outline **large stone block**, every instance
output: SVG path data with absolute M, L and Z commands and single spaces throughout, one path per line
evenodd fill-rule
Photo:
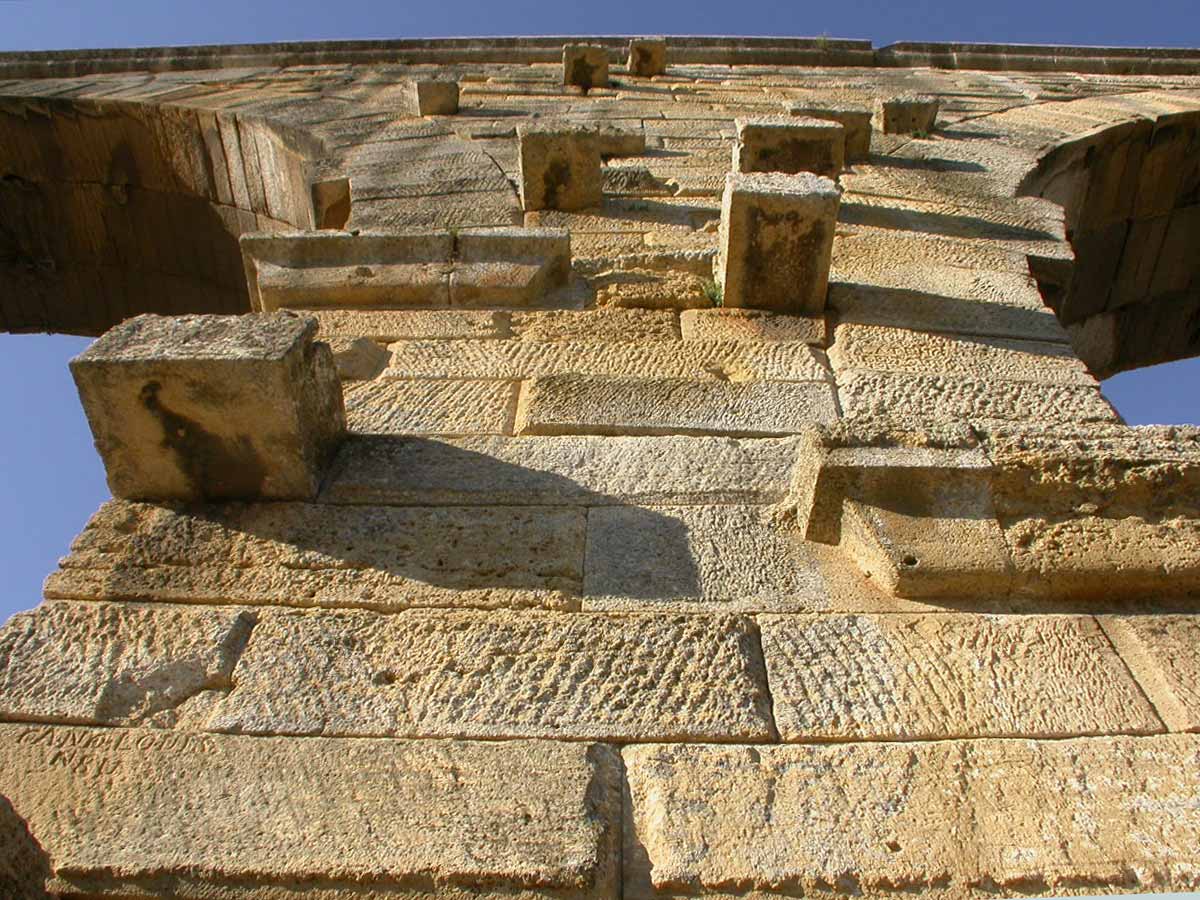
M 479 896 L 527 900 L 540 897 L 602 900 L 617 894 L 619 871 L 620 764 L 611 750 L 597 745 L 555 741 L 483 742 L 316 739 L 305 740 L 171 733 L 146 730 L 0 726 L 0 788 L 54 863 L 53 892 L 86 897 L 172 896 L 186 900 L 274 898 L 301 891 L 316 900 L 413 895 L 452 898 Z
M 939 109 L 939 101 L 935 98 L 911 95 L 905 95 L 876 101 L 875 121 L 881 131 L 888 134 L 912 134 L 927 133 L 933 130 Z
M 628 61 L 628 71 L 630 75 L 642 77 L 651 77 L 664 74 L 666 69 L 667 49 L 666 40 L 662 38 L 638 38 L 630 41 Z
M 838 122 L 844 127 L 844 157 L 846 162 L 860 162 L 869 159 L 872 130 L 872 113 L 869 109 L 851 104 L 816 102 L 796 102 L 788 105 L 788 110 L 791 115 Z
M 372 381 L 346 386 L 345 400 L 348 431 L 359 434 L 435 435 L 511 434 L 519 386 L 517 381 L 500 379 L 377 379 Z
M 562 47 L 563 85 L 580 87 L 586 92 L 592 88 L 608 86 L 608 54 L 602 45 L 582 44 L 567 44 Z
M 1074 891 L 1194 891 L 1200 862 L 1200 738 L 1190 735 L 1053 740 L 989 740 L 752 747 L 648 745 L 624 749 L 630 800 L 626 803 L 625 897 L 634 900 L 682 895 L 763 896 L 786 886 L 789 894 L 880 897 L 919 892 L 942 897 L 975 897 L 985 884 L 991 892 L 1060 896 Z
M 139 316 L 111 329 L 70 364 L 114 496 L 138 499 L 309 498 L 316 493 L 326 464 L 346 431 L 340 383 L 328 346 L 313 342 L 317 321 L 286 313 L 233 316 Z
M 348 736 L 598 739 L 614 741 L 677 740 L 754 742 L 773 738 L 765 678 L 751 622 L 741 619 L 683 615 L 626 617 L 570 612 L 471 612 L 452 613 L 277 613 L 265 616 L 237 667 L 235 688 L 219 703 L 207 725 L 212 730 L 235 733 Z
M 444 115 L 452 115 L 458 113 L 460 89 L 457 82 L 446 80 L 418 80 L 408 84 L 408 106 L 411 113 L 419 116 Z
M 1200 732 L 1200 615 L 1156 615 L 1100 616 L 1101 625 L 1159 714 L 1170 730 Z
M 805 315 L 819 314 L 824 310 L 840 190 L 833 181 L 812 174 L 732 173 L 726 176 L 720 228 L 720 250 L 714 272 L 721 286 L 725 307 L 751 307 Z
M 784 741 L 943 739 L 953 737 L 1059 737 L 1111 733 L 1154 733 L 1164 730 L 1161 722 L 1094 619 L 1086 616 L 1005 616 L 896 614 L 875 616 L 773 616 L 761 618 L 763 645 L 778 729 Z
M 734 147 L 733 168 L 734 172 L 779 172 L 791 174 L 809 172 L 834 179 L 841 173 L 844 162 L 845 130 L 840 123 L 825 119 L 811 118 L 780 118 L 736 119 L 737 139 Z
M 552 209 L 570 211 L 599 206 L 602 198 L 602 179 L 599 135 L 595 131 L 551 126 L 523 126 L 518 130 L 519 144 L 519 185 L 522 208 L 528 211 Z

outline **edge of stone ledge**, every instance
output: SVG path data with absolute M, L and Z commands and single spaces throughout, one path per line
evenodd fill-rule
M 562 45 L 583 40 L 606 47 L 613 62 L 622 62 L 631 36 L 482 37 L 302 42 L 0 52 L 0 79 L 67 77 L 135 71 L 165 72 L 239 67 L 338 64 L 397 64 L 560 63 Z M 666 38 L 671 64 L 852 66 L 881 68 L 928 66 L 937 68 L 1125 74 L 1200 74 L 1200 49 L 1113 47 L 935 42 L 898 42 L 877 49 L 867 40 L 829 38 L 674 36 Z

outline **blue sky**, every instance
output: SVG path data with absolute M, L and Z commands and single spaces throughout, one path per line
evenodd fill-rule
M 0 50 L 458 35 L 671 33 L 816 36 L 868 39 L 879 45 L 901 40 L 939 40 L 1176 46 L 1200 46 L 1200 17 L 1195 0 L 1162 0 L 1151 5 L 1100 0 L 1052 3 L 1011 0 L 1003 3 L 840 0 L 836 3 L 783 3 L 778 0 L 691 0 L 534 3 L 509 0 L 447 0 L 443 2 L 385 2 L 294 0 L 88 2 L 61 0 L 0 0 Z M 81 338 L 0 335 L 0 419 L 8 432 L 0 443 L 0 562 L 6 575 L 0 598 L 0 620 L 39 601 L 41 582 L 108 491 L 65 363 L 88 344 Z M 1106 383 L 1105 390 L 1131 423 L 1200 423 L 1200 359 L 1119 376 Z

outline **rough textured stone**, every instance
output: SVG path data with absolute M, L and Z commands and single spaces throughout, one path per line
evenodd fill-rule
M 666 40 L 662 38 L 643 38 L 630 40 L 627 66 L 629 74 L 641 77 L 651 77 L 664 74 L 666 70 L 667 52 Z
M 521 205 L 524 210 L 557 210 L 572 211 L 600 205 L 602 196 L 602 182 L 599 140 L 596 134 L 583 129 L 521 126 L 519 130 L 519 181 Z
M 788 110 L 791 115 L 837 122 L 844 127 L 844 157 L 846 162 L 862 162 L 869 159 L 872 129 L 871 125 L 872 113 L 869 109 L 851 104 L 845 104 L 818 102 L 796 102 L 788 105 Z
M 841 192 L 833 182 L 812 174 L 786 175 L 774 173 L 738 174 L 727 175 L 722 203 L 720 234 L 721 247 L 715 270 L 725 306 L 759 308 L 806 315 L 818 315 L 824 310 L 835 222 Z
M 386 610 L 425 606 L 501 607 L 570 605 L 561 592 L 578 592 L 582 580 L 584 512 L 579 508 L 539 509 L 530 507 L 456 508 L 350 507 L 288 503 L 212 506 L 186 510 L 114 501 L 98 510 L 46 585 L 47 598 L 265 604 L 332 607 L 349 606 Z
M 683 340 L 771 342 L 778 341 L 802 341 L 814 346 L 823 346 L 825 342 L 826 324 L 824 318 L 783 315 L 760 310 L 719 308 L 710 310 L 700 309 L 683 311 L 679 316 Z
M 927 133 L 933 130 L 939 110 L 939 100 L 930 97 L 909 95 L 876 101 L 875 121 L 880 130 L 886 134 L 908 134 Z
M 15 900 L 52 900 L 44 887 L 51 874 L 49 860 L 45 852 L 29 832 L 27 824 L 15 811 L 7 798 L 0 794 L 0 889 L 5 897 Z
M 608 85 L 608 57 L 604 46 L 591 44 L 568 44 L 563 47 L 562 59 L 563 71 L 563 84 L 582 88 L 585 92 L 593 88 L 602 88 Z
M 749 436 L 785 435 L 799 432 L 812 425 L 831 422 L 838 416 L 831 386 L 823 381 L 791 382 L 744 382 L 564 375 L 538 376 L 525 383 L 517 408 L 514 432 L 521 435 L 590 434 L 719 434 Z
M 613 309 L 582 311 L 577 310 L 513 312 L 511 322 L 512 336 L 531 341 L 568 341 L 579 342 L 604 340 L 621 341 L 643 341 L 676 340 L 680 337 L 678 320 L 673 312 L 666 310 L 636 309 Z
M 779 172 L 792 174 L 808 172 L 835 179 L 842 171 L 845 151 L 845 130 L 839 122 L 816 118 L 789 118 L 736 119 L 737 140 L 734 146 L 733 172 Z
M 676 436 L 652 437 L 541 436 L 534 438 L 476 437 L 452 439 L 353 437 L 344 444 L 328 475 L 320 500 L 327 502 L 425 506 L 442 505 L 587 505 L 726 503 L 769 503 L 781 501 L 788 490 L 795 449 L 793 440 Z M 679 465 L 685 459 L 704 459 L 703 467 Z
M 1200 622 L 1194 615 L 1143 615 L 1139 616 L 1105 616 L 1100 618 L 1101 624 L 1167 727 L 1173 731 L 1200 731 L 1200 634 Z
M 237 898 L 282 896 L 281 886 L 303 884 L 306 895 L 329 900 L 406 891 L 463 897 L 486 884 L 495 896 L 601 898 L 617 891 L 619 839 L 619 763 L 606 747 L 556 742 L 475 743 L 446 741 L 314 740 L 171 734 L 139 731 L 0 726 L 0 786 L 55 864 L 54 889 L 85 896 L 171 895 L 189 900 L 212 897 L 212 883 L 221 884 L 222 896 Z
M 584 591 L 587 608 L 685 608 L 689 606 L 726 610 L 810 610 L 824 606 L 828 599 L 824 581 L 805 545 L 782 528 L 776 512 L 768 508 L 729 506 L 685 506 L 677 507 L 615 507 L 589 511 Z
M 409 339 L 479 339 L 507 337 L 507 313 L 477 310 L 321 310 L 311 313 L 319 321 L 319 337 L 366 337 L 383 344 Z
M 625 896 L 629 898 L 699 894 L 816 893 L 874 897 L 917 890 L 935 896 L 968 896 L 980 890 L 1058 895 L 1079 890 L 1148 891 L 1194 890 L 1200 835 L 1200 812 L 1194 803 L 1200 766 L 1200 743 L 1193 735 L 1036 741 L 987 740 L 747 748 L 653 745 L 624 749 L 631 801 L 626 806 Z
M 756 741 L 773 737 L 764 675 L 753 628 L 744 620 L 681 615 L 628 618 L 579 613 L 412 613 L 391 615 L 359 612 L 270 614 L 259 626 L 236 671 L 236 686 L 216 708 L 207 727 L 233 733 L 359 736 L 597 739 L 608 740 Z
M 453 81 L 420 80 L 410 83 L 409 112 L 419 116 L 452 115 L 458 112 L 460 91 L 458 83 Z
M 1163 730 L 1161 723 L 1093 618 L 1070 616 L 984 616 L 919 614 L 870 616 L 774 616 L 761 618 L 763 650 L 771 685 L 774 712 L 781 739 L 788 741 L 837 740 L 897 740 L 1023 736 L 1048 738 L 1111 733 L 1153 733 Z
M 424 380 L 379 380 L 347 386 L 345 400 L 348 429 L 352 432 L 363 434 L 409 434 L 430 435 L 511 434 L 518 382 L 505 380 L 428 379 Z
M 197 610 L 105 603 L 92 604 L 47 602 L 33 611 L 16 615 L 0 631 L 0 719 L 11 721 L 49 721 L 85 725 L 113 725 L 153 721 L 169 725 L 177 719 L 180 708 L 204 692 L 229 688 L 231 672 L 255 622 L 249 614 L 226 608 Z
M 339 377 L 344 381 L 370 380 L 377 376 L 386 366 L 390 358 L 390 353 L 379 342 L 367 337 L 350 338 L 332 337 L 328 341 Z
M 315 494 L 327 462 L 345 431 L 345 417 L 337 375 L 329 348 L 312 340 L 318 325 L 313 320 L 286 314 L 240 316 L 137 317 L 110 331 L 70 364 L 114 496 L 142 499 L 265 498 L 308 498 Z

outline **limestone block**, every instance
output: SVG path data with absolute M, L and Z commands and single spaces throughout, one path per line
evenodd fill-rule
M 606 747 L 558 741 L 480 742 L 321 739 L 307 740 L 170 733 L 135 730 L 0 726 L 0 786 L 53 861 L 57 875 L 51 889 L 78 896 L 174 896 L 186 900 L 280 896 L 279 886 L 302 884 L 304 893 L 318 900 L 341 900 L 415 892 L 436 896 L 604 898 L 618 891 L 620 764 Z
M 651 77 L 664 74 L 666 70 L 667 48 L 665 38 L 639 38 L 630 40 L 628 60 L 628 73 L 633 76 L 644 77 Z
M 446 80 L 420 80 L 409 83 L 408 112 L 419 116 L 452 115 L 458 113 L 460 89 L 458 82 Z
M 618 309 L 611 309 L 513 312 L 511 316 L 512 335 L 523 340 L 538 341 L 677 341 L 680 336 L 677 316 L 670 310 Z
M 749 437 L 794 434 L 814 424 L 828 424 L 838 417 L 831 385 L 825 382 L 733 382 L 721 380 L 698 381 L 679 379 L 565 375 L 537 376 L 524 384 L 516 412 L 515 433 L 520 435 L 605 434 L 611 435 L 718 434 Z
M 584 585 L 585 606 L 590 609 L 696 609 L 730 611 L 810 611 L 828 606 L 828 589 L 804 543 L 796 540 L 771 509 L 751 506 L 705 506 L 608 507 L 590 510 Z
M 664 504 L 774 503 L 782 500 L 788 491 L 795 444 L 790 438 L 742 439 L 685 436 L 609 437 L 571 435 L 559 437 L 471 437 L 444 439 L 351 436 L 342 447 L 328 475 L 321 496 L 322 502 L 425 506 L 521 506 Z M 680 464 L 686 459 L 704 459 L 703 467 Z
M 329 338 L 328 342 L 339 377 L 344 381 L 370 380 L 375 377 L 386 367 L 391 355 L 379 342 L 366 337 L 351 338 L 334 336 Z
M 585 92 L 593 88 L 602 88 L 608 86 L 608 56 L 604 46 L 585 44 L 565 44 L 562 51 L 563 81 L 564 85 L 581 87 Z
M 30 833 L 27 823 L 16 812 L 7 798 L 0 794 L 0 894 L 11 900 L 52 900 L 44 888 L 51 875 L 51 865 L 47 854 Z
M 366 612 L 280 613 L 264 617 L 237 668 L 235 688 L 220 702 L 208 723 L 212 730 L 235 733 L 351 736 L 597 739 L 615 741 L 674 740 L 759 741 L 773 737 L 764 674 L 748 620 L 684 615 L 611 616 L 582 613 L 497 612 L 414 612 L 385 616 Z
M 730 174 L 726 178 L 720 225 L 720 250 L 713 273 L 722 287 L 724 307 L 750 307 L 804 315 L 818 315 L 824 310 L 828 277 L 840 191 L 834 182 L 809 173 L 790 175 L 774 173 Z
M 861 162 L 869 159 L 872 128 L 871 121 L 873 113 L 869 109 L 852 104 L 810 101 L 789 103 L 787 108 L 790 115 L 839 122 L 844 128 L 844 158 L 846 162 Z
M 388 611 L 417 607 L 571 607 L 565 593 L 579 594 L 582 578 L 585 513 L 581 508 L 459 507 L 415 508 L 286 503 L 212 505 L 181 509 L 112 500 L 97 511 L 45 585 L 47 598 L 363 608 Z
M 603 158 L 640 156 L 646 151 L 646 138 L 644 130 L 637 128 L 613 125 L 601 125 L 596 129 L 600 153 Z
M 602 180 L 599 139 L 594 131 L 561 127 L 522 126 L 518 129 L 519 145 L 519 182 L 521 205 L 524 210 L 554 210 L 571 211 L 599 206 L 602 198 Z
M 1171 731 L 1200 732 L 1200 624 L 1195 615 L 1160 615 L 1102 616 L 1098 620 L 1159 715 Z
M 844 160 L 845 130 L 840 123 L 823 118 L 778 118 L 736 119 L 737 136 L 733 158 L 733 172 L 775 172 L 790 173 L 809 172 L 835 179 L 842 171 Z
M 876 101 L 875 116 L 875 123 L 882 132 L 888 134 L 914 134 L 931 132 L 934 128 L 939 109 L 939 101 L 935 98 L 910 95 L 905 95 Z
M 1094 618 L 1083 616 L 1003 616 L 894 614 L 877 616 L 769 616 L 761 619 L 763 647 L 779 733 L 783 741 L 844 740 L 917 740 L 956 737 L 1058 737 L 1113 733 L 1157 733 L 1164 728 Z
M 345 398 L 348 431 L 355 434 L 429 435 L 511 434 L 519 383 L 501 379 L 454 380 L 446 379 L 389 379 L 346 385 Z
M 345 227 L 351 215 L 351 186 L 349 178 L 342 177 L 314 182 L 311 187 L 315 228 L 321 229 L 340 229 Z
M 717 308 L 709 309 L 684 310 L 679 316 L 683 340 L 734 341 L 761 342 L 801 341 L 814 346 L 823 346 L 825 342 L 826 324 L 824 318 L 786 315 L 751 309 Z
M 346 310 L 329 309 L 311 312 L 319 323 L 319 337 L 366 337 L 383 344 L 409 339 L 430 339 L 434 340 L 499 338 L 508 336 L 508 313 L 490 310 Z
M 340 385 L 328 346 L 313 342 L 316 320 L 285 313 L 233 316 L 137 316 L 110 330 L 71 362 L 71 370 L 114 496 L 142 499 L 265 498 L 307 498 L 316 494 L 325 466 L 346 430 Z
M 837 891 L 867 897 L 891 896 L 900 891 L 951 897 L 973 896 L 983 884 L 997 891 L 1062 895 L 1085 885 L 1088 892 L 1193 890 L 1200 856 L 1200 812 L 1192 801 L 1200 787 L 1200 739 L 1190 734 L 1039 741 L 990 740 L 750 747 L 647 745 L 624 749 L 630 801 L 626 805 L 625 897 L 632 899 L 681 895 L 766 895 L 785 885 L 798 896 Z
M 549 291 L 566 286 L 570 275 L 571 263 L 570 236 L 566 229 L 514 228 L 460 230 L 455 236 L 455 266 L 450 279 L 450 303 L 457 307 L 500 306 L 533 306 L 543 300 Z
M 592 376 L 671 378 L 741 382 L 756 380 L 805 381 L 825 380 L 829 371 L 821 356 L 810 347 L 797 342 L 767 344 L 727 341 L 648 342 L 626 341 L 529 341 L 404 341 L 389 345 L 393 359 L 384 377 L 409 378 L 530 378 L 565 373 Z
M 250 614 L 226 608 L 197 610 L 123 604 L 46 602 L 31 612 L 15 615 L 0 632 L 0 719 L 98 725 L 132 724 L 155 718 L 172 720 L 177 709 L 203 691 L 228 687 L 232 670 L 254 624 Z

